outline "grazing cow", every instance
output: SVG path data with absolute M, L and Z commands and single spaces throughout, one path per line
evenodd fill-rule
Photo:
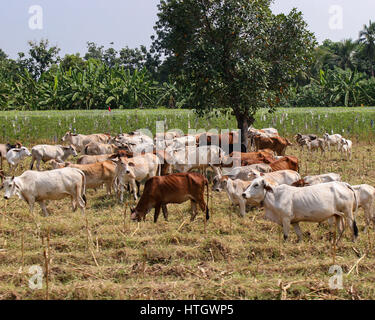
M 160 161 L 158 156 L 150 153 L 148 153 L 143 155 L 134 157 L 130 159 L 126 158 L 120 158 L 119 160 L 115 161 L 117 165 L 116 175 L 118 182 L 118 189 L 121 193 L 120 196 L 120 200 L 122 203 L 123 199 L 124 186 L 130 183 L 133 193 L 135 201 L 140 195 L 140 182 L 143 180 L 148 179 L 157 175 L 160 175 Z
M 146 181 L 143 193 L 136 207 L 131 209 L 131 219 L 141 221 L 152 208 L 155 208 L 154 221 L 156 224 L 161 208 L 162 208 L 164 217 L 167 222 L 168 218 L 167 204 L 172 203 L 180 204 L 189 200 L 191 201 L 191 206 L 192 210 L 191 215 L 191 221 L 193 221 L 197 214 L 197 204 L 199 205 L 202 211 L 206 213 L 206 220 L 209 220 L 208 198 L 209 200 L 208 181 L 202 174 L 190 172 L 192 173 L 180 173 L 163 176 L 155 176 Z M 204 200 L 204 191 L 205 185 L 207 188 L 207 205 Z
M 311 140 L 306 140 L 306 144 L 308 149 L 310 153 L 313 151 L 320 149 L 322 155 L 325 151 L 325 143 L 324 139 L 320 138 L 317 138 L 317 139 L 310 141 Z
M 247 180 L 251 181 L 260 177 L 263 177 L 268 179 L 272 179 L 276 185 L 287 184 L 287 185 L 291 185 L 297 181 L 299 181 L 301 178 L 298 172 L 291 170 L 282 170 L 274 172 L 266 173 L 262 173 L 258 171 L 253 169 L 248 174 L 248 178 Z
M 75 147 L 72 145 L 68 146 L 54 145 L 36 145 L 31 149 L 32 158 L 30 166 L 31 171 L 36 160 L 36 165 L 38 172 L 40 169 L 40 161 L 46 162 L 53 159 L 59 162 L 63 162 L 71 155 L 75 157 L 77 154 Z
M 69 131 L 62 137 L 62 141 L 72 145 L 76 148 L 77 151 L 80 152 L 83 150 L 85 146 L 91 142 L 108 143 L 111 137 L 107 134 L 92 134 L 88 135 L 78 134 L 74 134 L 70 131 Z
M 272 171 L 287 170 L 293 170 L 298 172 L 299 171 L 299 167 L 298 158 L 293 156 L 286 156 L 269 164 L 272 170 Z
M 5 190 L 4 197 L 7 200 L 16 195 L 21 199 L 27 202 L 31 213 L 33 213 L 33 209 L 35 202 L 38 202 L 45 216 L 49 216 L 45 204 L 45 200 L 59 200 L 69 196 L 71 197 L 73 211 L 75 211 L 78 203 L 78 206 L 83 214 L 86 203 L 85 189 L 86 181 L 85 175 L 81 170 L 74 168 L 65 168 L 55 170 L 41 172 L 37 172 L 29 170 L 24 172 L 21 176 L 15 177 L 8 177 L 4 179 L 3 186 Z
M 375 216 L 373 210 L 373 204 L 375 197 L 375 188 L 367 184 L 360 184 L 362 185 L 358 185 L 352 186 L 356 193 L 358 201 L 358 206 L 359 208 L 363 208 L 365 217 L 366 225 L 366 231 L 369 226 L 371 221 L 372 221 L 375 227 Z
M 350 160 L 351 160 L 352 156 L 352 141 L 344 138 L 343 137 L 340 141 L 339 146 L 339 152 L 340 150 L 343 155 L 343 153 L 346 154 L 346 158 Z
M 342 140 L 342 136 L 340 134 L 336 134 L 330 135 L 327 133 L 326 132 L 323 136 L 325 143 L 328 147 L 328 150 L 331 151 L 331 146 L 337 145 L 337 150 L 339 149 L 341 138 Z
M 22 148 L 14 148 L 9 150 L 6 155 L 6 158 L 10 166 L 10 171 L 15 171 L 18 166 L 18 165 L 22 160 L 31 155 L 30 151 L 25 147 L 20 147 Z
M 251 201 L 248 201 L 242 197 L 242 194 L 250 184 L 250 181 L 244 181 L 240 179 L 231 179 L 229 176 L 225 175 L 224 176 L 219 174 L 214 177 L 213 183 L 212 190 L 216 192 L 220 192 L 223 190 L 226 192 L 229 199 L 233 205 L 238 205 L 240 210 L 240 214 L 243 218 L 246 213 L 246 206 L 252 204 Z
M 113 144 L 107 144 L 95 142 L 91 142 L 85 146 L 83 152 L 86 155 L 95 155 L 112 154 L 118 151 L 118 147 Z
M 225 152 L 219 147 L 215 145 L 211 145 L 207 146 L 193 147 L 188 147 L 180 149 L 173 151 L 171 155 L 172 163 L 174 169 L 179 172 L 187 172 L 196 169 L 205 170 L 211 165 L 219 165 L 222 163 L 222 159 L 225 155 Z
M 274 151 L 279 156 L 284 156 L 285 154 L 286 149 L 288 146 L 292 146 L 292 143 L 287 139 L 279 136 L 271 137 L 262 137 L 258 135 L 253 137 L 256 150 L 257 151 L 261 149 L 270 149 Z
M 54 160 L 51 160 L 50 163 L 53 169 L 63 168 L 65 167 L 76 168 L 80 170 L 85 174 L 86 178 L 86 188 L 91 188 L 95 189 L 101 187 L 104 183 L 106 186 L 107 195 L 111 194 L 112 186 L 115 180 L 116 174 L 116 164 L 114 161 L 108 160 L 101 162 L 94 163 L 90 164 L 73 164 L 68 162 L 66 163 L 60 163 Z
M 326 174 L 317 175 L 311 176 L 307 176 L 293 184 L 293 186 L 300 187 L 325 183 L 336 181 L 341 181 L 341 177 L 339 174 L 333 173 L 328 173 Z
M 358 230 L 353 213 L 353 207 L 356 208 L 358 203 L 355 191 L 349 184 L 341 182 L 333 182 L 300 188 L 286 185 L 275 186 L 271 180 L 263 177 L 254 180 L 243 194 L 243 198 L 250 199 L 259 204 L 264 204 L 265 212 L 265 218 L 274 222 L 283 227 L 284 240 L 288 239 L 290 224 L 292 224 L 300 242 L 302 238 L 302 233 L 299 226 L 299 222 L 322 222 L 334 216 L 340 232 L 340 238 L 342 234 L 340 219 L 346 217 L 353 234 L 353 241 L 358 235 Z
M 22 146 L 22 145 L 19 141 L 15 141 L 17 142 L 13 145 L 9 144 L 10 143 L 4 144 L 0 144 L 0 151 L 1 171 L 3 168 L 3 159 L 7 158 L 6 157 L 7 152 L 11 149 L 17 148 L 21 148 Z

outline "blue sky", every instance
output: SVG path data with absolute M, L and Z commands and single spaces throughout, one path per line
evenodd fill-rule
M 116 49 L 126 46 L 137 47 L 142 44 L 149 46 L 151 42 L 150 37 L 153 33 L 153 27 L 157 19 L 157 5 L 160 0 L 30 0 L 0 0 L 0 47 L 14 59 L 19 51 L 27 51 L 27 41 L 48 38 L 52 44 L 56 44 L 62 49 L 61 54 L 79 52 L 83 54 L 86 50 L 86 41 L 92 41 L 107 47 L 112 40 Z M 315 33 L 319 41 L 329 38 L 336 41 L 346 38 L 357 38 L 359 30 L 371 19 L 375 21 L 375 0 L 276 0 L 273 8 L 275 12 L 288 12 L 291 8 L 296 7 L 303 12 L 310 29 Z M 28 12 L 31 5 L 40 5 L 43 9 L 43 30 L 30 30 L 29 25 L 29 20 L 31 16 Z M 329 25 L 330 17 L 329 10 L 332 5 L 340 5 L 343 11 L 343 22 L 342 29 L 332 30 Z

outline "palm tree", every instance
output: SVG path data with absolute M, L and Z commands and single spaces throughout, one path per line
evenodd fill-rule
M 354 40 L 350 39 L 347 39 L 345 40 L 344 40 L 338 44 L 337 59 L 338 64 L 340 68 L 344 69 L 344 70 L 348 68 L 350 69 L 354 69 L 354 65 L 353 58 L 355 55 L 358 48 L 358 43 L 352 41 Z
M 369 59 L 371 66 L 371 74 L 373 78 L 374 76 L 374 69 L 373 64 L 375 56 L 375 23 L 372 23 L 370 19 L 368 26 L 364 24 L 364 28 L 359 34 L 359 43 L 363 43 L 365 46 L 365 51 L 368 59 Z

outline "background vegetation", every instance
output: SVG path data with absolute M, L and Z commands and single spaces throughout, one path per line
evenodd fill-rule
M 48 40 L 42 40 L 38 43 L 29 42 L 29 49 L 27 53 L 20 52 L 17 59 L 10 59 L 4 51 L 0 48 L 0 110 L 49 110 L 108 109 L 108 107 L 122 109 L 166 107 L 171 108 L 196 108 L 197 104 L 190 103 L 195 92 L 194 85 L 183 85 L 172 76 L 176 67 L 175 56 L 161 59 L 162 49 L 156 45 L 148 49 L 143 46 L 134 49 L 126 47 L 118 51 L 110 46 L 107 49 L 94 43 L 88 42 L 87 51 L 83 57 L 78 54 L 69 54 L 64 57 L 59 56 L 60 48 L 50 45 Z M 375 101 L 375 23 L 370 21 L 359 33 L 359 38 L 355 40 L 349 39 L 338 42 L 327 41 L 311 50 L 312 58 L 307 69 L 300 72 L 292 80 L 287 90 L 283 90 L 277 105 L 283 107 L 320 107 L 374 105 Z M 272 108 L 271 104 L 260 99 L 258 107 Z
M 26 143 L 31 143 L 43 141 L 51 143 L 60 143 L 60 139 L 69 129 L 78 133 L 87 134 L 94 132 L 106 132 L 113 135 L 142 128 L 147 128 L 155 135 L 156 121 L 164 121 L 166 130 L 179 128 L 188 134 L 188 129 L 231 129 L 237 129 L 236 118 L 229 112 L 215 110 L 204 116 L 199 116 L 191 110 L 149 109 L 141 110 L 135 109 L 133 110 L 114 110 L 110 112 L 101 110 L 84 111 L 80 110 L 62 111 L 6 111 L 0 112 L 0 142 L 19 140 Z M 270 114 L 267 109 L 261 109 L 255 118 L 255 127 L 274 127 L 278 129 L 281 135 L 290 137 L 298 132 L 305 133 L 314 133 L 321 135 L 326 132 L 340 133 L 347 137 L 356 137 L 370 142 L 375 136 L 375 107 L 341 108 L 334 108 L 326 109 L 312 108 L 279 108 L 275 113 Z

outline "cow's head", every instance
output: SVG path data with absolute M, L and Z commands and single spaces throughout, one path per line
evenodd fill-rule
M 135 208 L 131 208 L 131 219 L 132 221 L 136 221 L 140 222 L 142 219 L 145 220 L 145 217 L 147 212 L 139 211 Z
M 9 199 L 13 196 L 19 192 L 19 188 L 15 181 L 14 175 L 13 177 L 5 177 L 2 184 L 5 191 L 4 194 L 4 199 L 8 200 Z
M 20 150 L 20 156 L 23 157 L 27 156 L 31 156 L 31 154 L 29 150 L 25 147 L 21 147 Z
M 71 131 L 67 131 L 69 132 L 65 132 L 67 133 L 63 136 L 61 140 L 64 141 L 68 140 L 72 135 Z
M 248 180 L 251 181 L 252 181 L 264 175 L 264 174 L 255 169 L 251 169 L 248 173 Z
M 219 192 L 224 191 L 222 190 L 226 187 L 228 178 L 230 177 L 226 176 L 222 176 L 218 175 L 214 177 L 213 182 L 212 191 Z
M 264 200 L 265 196 L 267 192 L 273 192 L 273 187 L 271 182 L 265 178 L 261 177 L 254 180 L 253 181 L 247 189 L 243 192 L 242 197 L 246 199 L 251 199 L 253 203 L 261 204 Z
M 128 175 L 133 175 L 133 168 L 135 167 L 135 163 L 130 159 L 122 157 L 121 157 L 116 160 L 113 161 L 116 163 L 118 172 L 121 174 Z
M 61 163 L 56 161 L 56 160 L 53 159 L 49 161 L 50 167 L 53 169 L 58 169 L 63 168 L 69 165 L 71 163 L 67 162 L 69 163 Z
M 71 155 L 73 155 L 75 157 L 78 155 L 76 150 L 74 146 L 72 145 L 68 145 L 70 146 L 63 147 L 64 151 Z

